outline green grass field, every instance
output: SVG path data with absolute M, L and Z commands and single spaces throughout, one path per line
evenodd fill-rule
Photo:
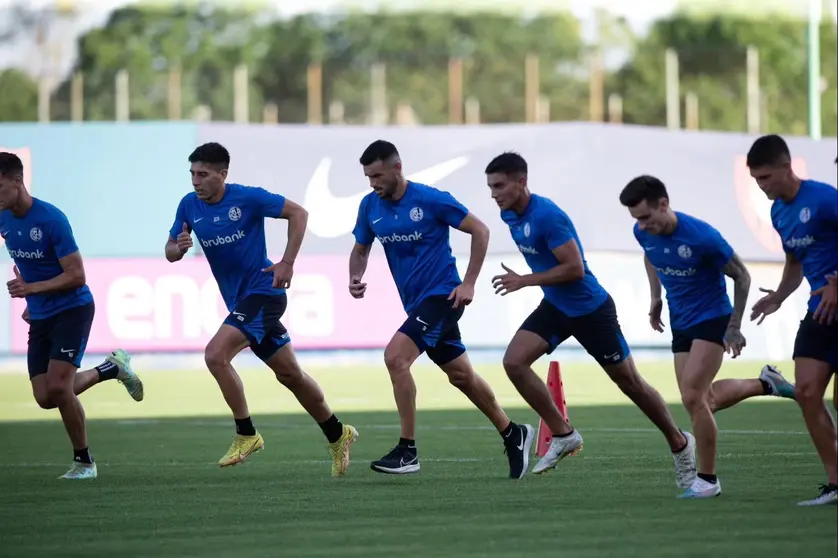
M 709 501 L 677 501 L 671 457 L 662 438 L 593 365 L 571 365 L 562 369 L 571 418 L 585 438 L 585 452 L 566 460 L 552 474 L 508 481 L 502 443 L 485 419 L 434 368 L 416 368 L 420 407 L 418 437 L 422 472 L 410 477 L 381 476 L 369 470 L 369 461 L 384 454 L 398 439 L 398 421 L 384 367 L 311 369 L 338 415 L 361 432 L 347 478 L 330 479 L 325 440 L 319 430 L 266 370 L 242 370 L 255 422 L 266 440 L 266 448 L 242 466 L 221 471 L 215 464 L 233 438 L 233 425 L 217 387 L 206 371 L 147 372 L 145 402 L 135 404 L 116 382 L 98 386 L 82 396 L 88 414 L 90 446 L 99 465 L 99 478 L 90 482 L 58 481 L 72 455 L 57 413 L 36 408 L 25 376 L 0 375 L 0 434 L 7 452 L 0 460 L 0 555 L 13 557 L 96 556 L 258 557 L 291 556 L 490 556 L 645 557 L 736 556 L 834 558 L 838 552 L 838 508 L 797 508 L 794 502 L 811 497 L 825 479 L 795 403 L 761 398 L 718 414 L 722 497 Z M 537 424 L 499 367 L 480 367 L 514 420 Z M 643 375 L 671 401 L 676 420 L 688 427 L 668 364 L 642 366 Z M 757 364 L 728 365 L 720 377 L 755 377 Z

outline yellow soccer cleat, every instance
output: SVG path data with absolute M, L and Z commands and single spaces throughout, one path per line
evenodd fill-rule
M 331 471 L 331 477 L 339 477 L 344 475 L 350 464 L 350 448 L 358 437 L 358 432 L 352 425 L 343 425 L 343 432 L 340 438 L 335 442 L 328 445 L 333 461 Z
M 236 465 L 245 461 L 248 457 L 264 448 L 264 440 L 257 431 L 254 436 L 248 436 L 236 435 L 231 446 L 225 455 L 220 459 L 218 463 L 221 468 Z

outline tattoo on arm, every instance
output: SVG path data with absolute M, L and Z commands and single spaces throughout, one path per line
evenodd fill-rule
M 723 269 L 723 273 L 727 276 L 732 278 L 734 282 L 734 309 L 730 324 L 740 328 L 742 322 L 742 318 L 746 308 L 750 287 L 751 280 L 750 275 L 746 267 L 737 254 L 734 254 Z

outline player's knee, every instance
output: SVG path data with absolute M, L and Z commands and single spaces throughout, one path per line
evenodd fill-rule
M 712 385 L 710 389 L 706 395 L 706 401 L 709 408 L 714 413 L 718 410 L 718 406 L 717 401 L 714 390 L 713 390 Z
M 686 410 L 691 414 L 701 410 L 709 406 L 708 391 L 690 387 L 686 387 L 682 392 L 681 399 Z
M 822 403 L 824 395 L 823 391 L 819 389 L 815 382 L 800 382 L 798 381 L 795 386 L 795 398 L 801 407 L 820 406 Z
M 49 406 L 43 408 L 54 408 L 61 405 L 65 401 L 73 397 L 72 387 L 67 385 L 63 382 L 47 380 L 46 397 Z
M 446 370 L 450 384 L 461 390 L 468 387 L 473 380 L 474 375 L 471 370 L 458 368 L 453 370 Z
M 52 400 L 48 392 L 44 391 L 45 392 L 35 393 L 34 397 L 38 405 L 43 409 L 48 410 L 56 408 L 57 406 Z
M 515 380 L 523 377 L 529 372 L 530 366 L 521 358 L 513 354 L 505 353 L 503 360 L 503 366 L 506 373 L 510 380 Z
M 408 373 L 411 363 L 410 359 L 402 355 L 396 350 L 391 350 L 385 350 L 384 359 L 385 365 L 391 376 Z
M 286 387 L 291 387 L 295 386 L 301 382 L 303 378 L 303 374 L 302 370 L 297 363 L 282 363 L 284 365 L 272 368 L 278 381 Z
M 225 369 L 229 365 L 231 360 L 225 351 L 211 344 L 206 347 L 204 355 L 205 362 L 210 371 L 214 374 L 216 371 Z

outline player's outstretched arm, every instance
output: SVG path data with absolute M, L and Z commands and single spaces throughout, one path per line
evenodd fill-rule
M 469 262 L 463 281 L 464 284 L 475 285 L 480 272 L 485 261 L 490 237 L 490 231 L 487 225 L 471 213 L 468 213 L 456 229 L 471 235 L 470 255 Z
M 803 273 L 802 264 L 795 258 L 793 254 L 787 252 L 785 263 L 781 280 L 776 290 L 767 289 L 760 287 L 760 291 L 767 294 L 752 306 L 751 322 L 759 318 L 758 326 L 769 315 L 777 311 L 781 305 L 800 285 L 803 279 Z
M 13 298 L 24 298 L 32 295 L 68 291 L 84 286 L 86 282 L 86 277 L 81 254 L 77 251 L 58 260 L 63 272 L 48 280 L 30 283 L 26 283 L 21 276 L 16 265 L 14 269 L 15 278 L 7 283 L 10 294 Z
M 279 218 L 288 220 L 287 244 L 282 261 L 290 265 L 293 265 L 299 253 L 307 227 L 308 215 L 308 211 L 298 204 L 286 198 Z

